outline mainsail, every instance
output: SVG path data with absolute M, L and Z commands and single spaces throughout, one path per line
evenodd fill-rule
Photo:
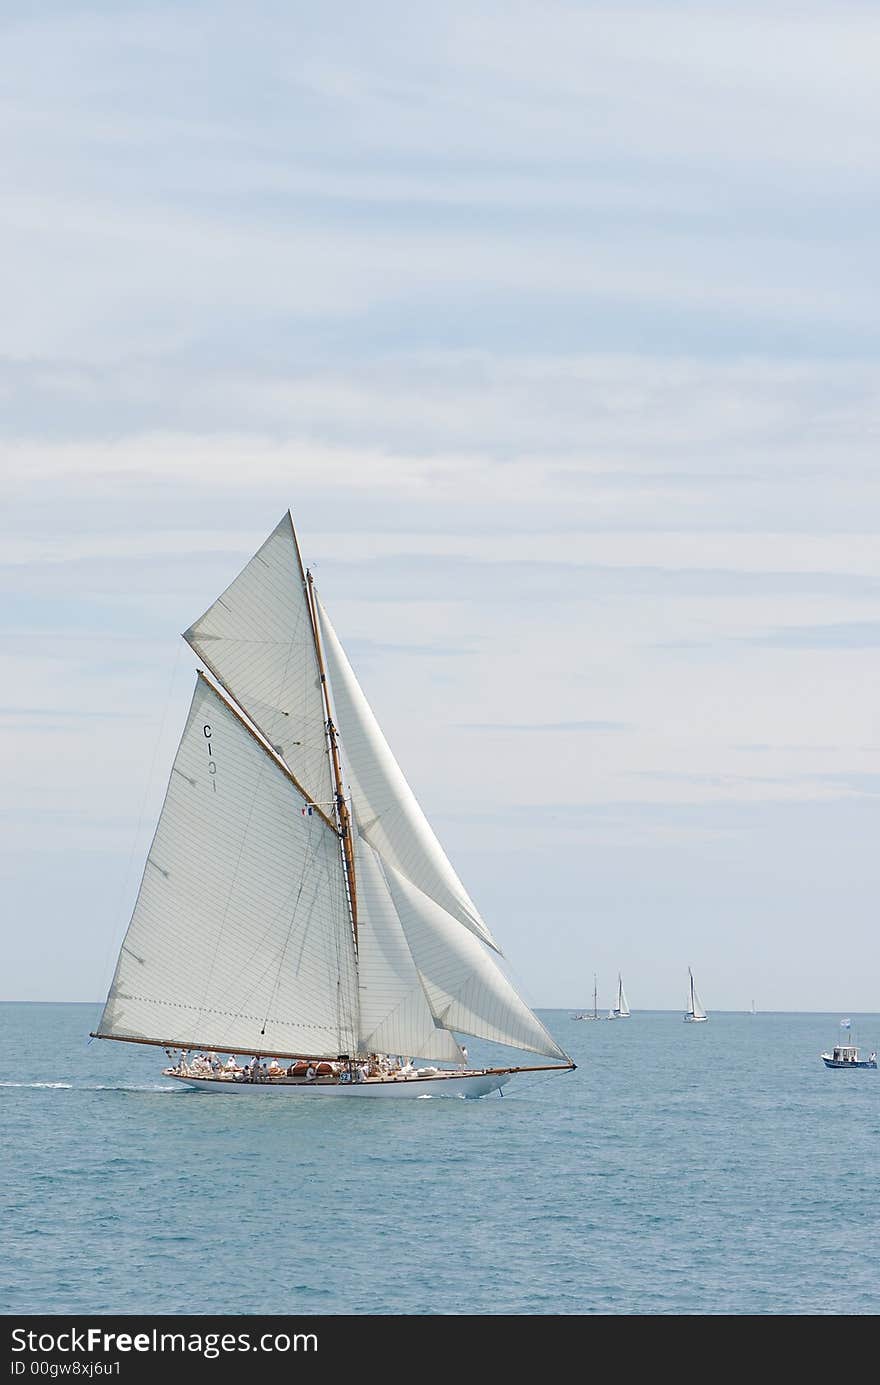
M 385 740 L 324 610 L 312 600 L 289 513 L 228 589 L 185 634 L 225 693 L 200 673 L 135 906 L 98 1031 L 100 1037 L 222 1051 L 336 1057 L 341 1054 L 395 1053 L 460 1063 L 459 1033 L 569 1061 L 487 951 L 496 944 L 426 820 Z M 351 782 L 352 814 L 344 801 L 335 746 L 341 744 Z
M 353 1050 L 357 1042 L 357 994 L 356 965 L 336 835 L 316 813 L 303 812 L 305 801 L 289 777 L 206 680 L 200 676 L 174 764 L 160 819 L 148 856 L 138 897 L 99 1028 L 102 1035 L 232 1051 L 272 1051 L 333 1056 Z

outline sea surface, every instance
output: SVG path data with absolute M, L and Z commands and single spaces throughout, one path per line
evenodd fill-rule
M 580 1065 L 575 1073 L 514 1079 L 503 1098 L 370 1102 L 225 1099 L 187 1090 L 161 1077 L 162 1050 L 87 1040 L 101 1007 L 88 1005 L 0 1004 L 3 1073 L 0 1079 L 0 1312 L 10 1313 L 701 1314 L 876 1314 L 880 1309 L 878 1174 L 880 1170 L 880 1072 L 827 1072 L 818 1055 L 837 1038 L 839 1015 L 713 1013 L 707 1025 L 684 1025 L 679 1012 L 635 1012 L 629 1021 L 574 1022 L 567 1011 L 540 1011 L 549 1029 Z M 860 1046 L 880 1050 L 880 1015 L 852 1017 Z M 469 1041 L 472 1063 L 487 1052 Z

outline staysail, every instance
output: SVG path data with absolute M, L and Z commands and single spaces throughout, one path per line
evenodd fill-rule
M 316 601 L 321 635 L 330 681 L 336 722 L 351 784 L 354 813 L 364 840 L 376 849 L 383 862 L 401 874 L 483 942 L 501 952 L 443 850 L 403 774 L 368 703 L 320 600 Z
M 448 1029 L 552 1057 L 567 1057 L 514 989 L 490 955 L 475 937 L 400 873 L 386 866 L 387 881 L 409 946 L 435 1017 Z
M 201 675 L 197 684 L 133 914 L 99 1028 L 101 1037 L 130 1038 L 238 1052 L 253 1051 L 335 1056 L 355 1049 L 358 1031 L 356 966 L 337 837 L 231 708 Z
M 184 638 L 287 764 L 312 800 L 330 814 L 333 800 L 320 676 L 303 571 L 289 511 L 260 549 L 212 606 L 185 632 Z
M 456 1062 L 462 1057 L 459 1046 L 451 1033 L 437 1024 L 376 853 L 363 839 L 358 839 L 356 857 L 358 881 L 359 929 L 358 963 L 361 1031 L 359 1049 L 363 1052 L 388 1052 Z
M 362 1049 L 369 1051 L 378 1047 L 439 1059 L 460 1058 L 460 1051 L 452 1032 L 468 1035 L 553 1057 L 566 1056 L 515 990 L 484 946 L 464 927 L 380 858 L 361 836 L 357 850 L 360 920 L 359 968 L 361 1001 Z

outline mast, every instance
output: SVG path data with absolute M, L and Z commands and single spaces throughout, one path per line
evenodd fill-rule
M 350 815 L 343 788 L 336 727 L 333 723 L 326 670 L 318 628 L 312 572 L 303 570 L 298 542 L 291 517 L 288 512 L 296 550 L 304 580 L 313 638 L 320 677 L 330 758 L 334 777 L 334 801 L 347 884 L 353 937 L 356 953 L 358 948 L 358 923 L 355 867 Z
M 593 1015 L 594 1019 L 598 1019 L 597 1000 L 597 977 L 594 973 L 594 1002 Z

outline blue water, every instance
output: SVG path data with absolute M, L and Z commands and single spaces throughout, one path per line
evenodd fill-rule
M 684 1025 L 674 1013 L 636 1013 L 628 1022 L 577 1023 L 565 1012 L 543 1011 L 542 1018 L 580 1065 L 576 1073 L 541 1079 L 516 1079 L 503 1099 L 382 1102 L 223 1099 L 188 1091 L 161 1078 L 161 1050 L 85 1040 L 98 1006 L 0 1004 L 4 1072 L 0 1084 L 0 1214 L 5 1246 L 0 1271 L 0 1312 L 540 1314 L 872 1314 L 880 1311 L 878 1177 L 880 1072 L 826 1072 L 818 1056 L 836 1037 L 838 1016 L 713 1014 L 708 1025 Z M 853 1018 L 861 1047 L 880 1048 L 880 1016 Z

